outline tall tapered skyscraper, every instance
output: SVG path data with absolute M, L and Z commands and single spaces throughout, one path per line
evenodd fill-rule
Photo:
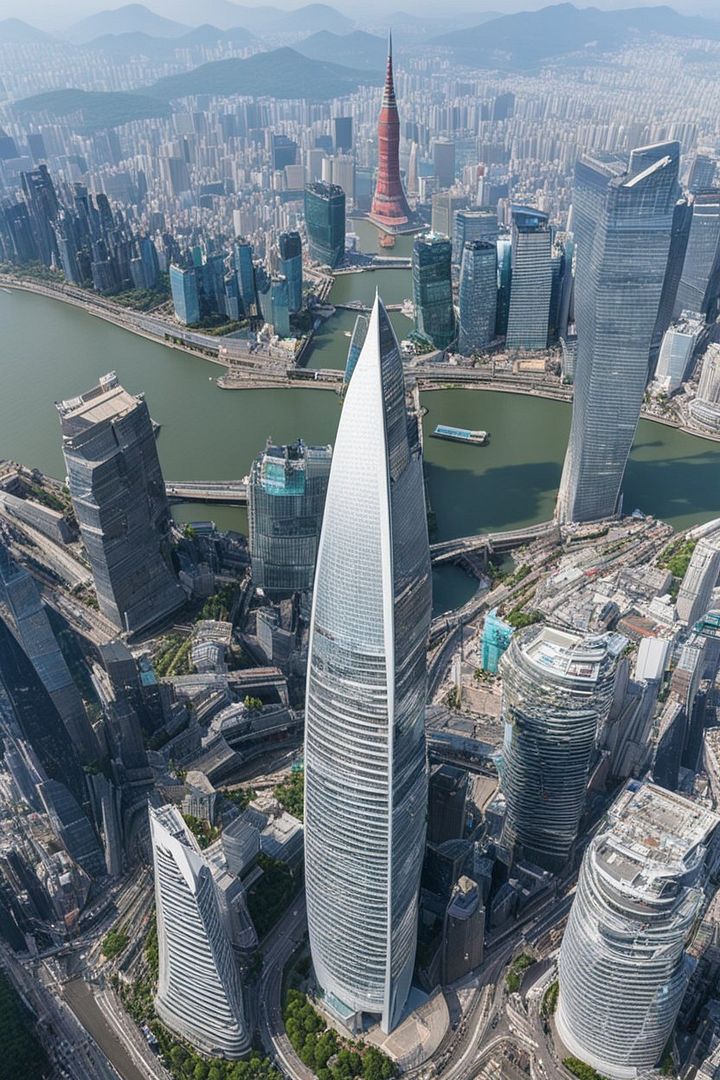
M 378 122 L 378 171 L 375 191 L 370 214 L 370 219 L 383 228 L 393 231 L 408 225 L 411 214 L 400 175 L 399 156 L 399 117 L 394 86 L 392 54 L 392 40 L 390 36 L 388 46 L 387 69 L 381 110 Z
M 575 303 L 578 343 L 572 423 L 558 502 L 557 516 L 563 521 L 590 521 L 614 515 L 618 509 L 622 480 L 636 430 L 647 379 L 650 348 L 665 279 L 676 203 L 679 195 L 678 175 L 680 144 L 673 142 L 633 150 L 628 166 L 613 156 L 582 157 L 576 166 L 574 200 L 574 231 L 577 245 Z
M 328 1004 L 348 1020 L 363 1013 L 379 1016 L 384 1031 L 396 1026 L 409 994 L 415 955 L 420 870 L 424 846 L 427 785 L 423 724 L 426 695 L 426 648 L 431 612 L 431 579 L 421 456 L 416 419 L 408 417 L 400 351 L 384 306 L 376 297 L 365 341 L 347 390 L 333 457 L 316 569 L 308 664 L 305 749 L 306 788 L 305 805 L 306 884 L 310 941 L 315 972 Z

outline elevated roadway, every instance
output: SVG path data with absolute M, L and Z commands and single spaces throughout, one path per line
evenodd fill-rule
M 208 481 L 195 482 L 189 481 L 168 481 L 165 485 L 167 496 L 171 502 L 192 502 L 213 503 L 235 505 L 247 505 L 248 498 L 247 491 L 247 484 L 243 481 L 220 481 L 216 482 Z

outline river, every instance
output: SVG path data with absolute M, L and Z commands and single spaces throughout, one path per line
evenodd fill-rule
M 113 369 L 131 392 L 145 392 L 153 416 L 162 426 L 158 443 L 164 474 L 170 480 L 230 479 L 246 476 L 252 460 L 269 435 L 281 443 L 301 436 L 311 443 L 333 442 L 339 415 L 339 399 L 330 391 L 292 389 L 221 391 L 215 384 L 218 368 L 188 354 L 142 339 L 70 305 L 27 293 L 0 291 L 0 457 L 9 457 L 58 477 L 64 474 L 58 421 L 52 402 L 87 390 L 101 374 Z M 428 491 L 437 522 L 437 539 L 521 526 L 550 518 L 559 481 L 571 410 L 565 403 L 488 391 L 457 389 L 424 394 Z M 625 509 L 638 507 L 682 528 L 720 515 L 720 446 L 661 425 L 641 422 L 625 483 Z M 385 275 L 393 286 L 392 303 L 407 295 L 408 271 L 383 270 L 365 275 L 344 275 L 333 288 L 347 298 L 372 299 L 376 282 L 383 292 Z M 344 311 L 333 318 L 333 328 L 321 334 L 310 358 L 313 366 L 342 366 L 354 315 Z M 457 568 L 449 567 L 436 574 L 435 610 L 447 610 L 469 599 L 475 583 Z M 489 430 L 491 437 L 487 447 L 461 446 L 428 437 L 437 423 L 451 423 Z M 247 528 L 244 510 L 196 505 L 175 508 L 180 521 L 210 516 L 222 527 Z M 393 320 L 400 332 L 407 319 L 393 312 Z

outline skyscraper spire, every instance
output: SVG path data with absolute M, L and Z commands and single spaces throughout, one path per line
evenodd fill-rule
M 378 123 L 378 172 L 375 193 L 369 218 L 387 231 L 398 231 L 410 221 L 411 213 L 400 176 L 399 157 L 399 118 L 395 93 L 393 72 L 392 37 L 389 31 L 388 38 L 388 55 L 382 105 Z

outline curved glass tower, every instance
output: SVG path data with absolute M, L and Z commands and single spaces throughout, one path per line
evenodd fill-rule
M 629 1080 L 654 1068 L 671 1033 L 686 988 L 692 964 L 687 961 L 684 946 L 703 902 L 702 890 L 706 844 L 719 818 L 700 804 L 655 785 L 631 782 L 611 807 L 606 826 L 593 838 L 585 856 L 559 958 L 559 997 L 556 1019 L 558 1035 L 567 1049 L 603 1075 L 618 1080 Z
M 154 867 L 159 959 L 159 977 L 155 1005 L 157 1015 L 165 1026 L 205 1054 L 230 1059 L 241 1058 L 251 1047 L 245 1019 L 240 979 L 212 873 L 176 807 L 167 805 L 159 808 L 149 807 L 150 827 Z
M 333 457 L 316 569 L 308 664 L 305 749 L 305 814 L 306 886 L 311 950 L 316 975 L 328 1004 L 346 1018 L 363 1013 L 379 1015 L 384 1032 L 397 1024 L 409 992 L 415 956 L 420 871 L 424 849 L 427 789 L 424 725 L 426 690 L 426 648 L 431 612 L 431 577 L 421 456 L 416 419 L 407 415 L 402 364 L 396 339 L 383 304 L 376 297 L 365 341 L 347 390 Z
M 498 666 L 503 680 L 503 714 L 505 729 L 501 786 L 508 805 L 502 840 L 530 862 L 555 872 L 561 869 L 569 859 L 583 813 L 588 772 L 598 730 L 606 718 L 612 701 L 617 656 L 627 643 L 618 633 L 584 637 L 545 626 L 514 635 Z

